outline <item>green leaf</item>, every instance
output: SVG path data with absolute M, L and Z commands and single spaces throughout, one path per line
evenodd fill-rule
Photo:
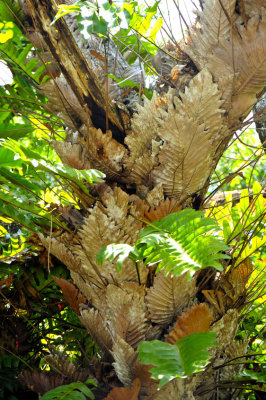
M 152 374 L 152 378 L 159 380 L 159 388 L 174 378 L 183 378 L 189 376 L 193 373 L 201 371 L 206 365 L 210 357 L 209 352 L 205 349 L 216 346 L 216 333 L 212 332 L 205 332 L 203 333 L 195 333 L 187 336 L 179 340 L 173 345 L 156 340 L 140 343 L 138 347 L 139 356 L 138 356 L 142 364 L 155 366 L 149 370 Z
M 154 25 L 153 26 L 150 32 L 149 39 L 154 42 L 156 38 L 157 34 L 163 25 L 163 18 L 158 18 Z
M 117 259 L 116 263 L 119 273 L 121 270 L 122 264 L 125 259 L 129 257 L 130 253 L 134 250 L 133 247 L 127 244 L 111 244 L 102 248 L 98 254 L 96 259 L 99 264 L 102 265 L 105 260 L 108 260 L 113 261 L 116 257 Z
M 79 4 L 72 5 L 68 5 L 62 4 L 57 6 L 59 10 L 55 16 L 53 21 L 51 25 L 52 25 L 59 19 L 63 17 L 63 16 L 68 14 L 72 12 L 80 12 L 80 4 L 81 2 L 77 3 Z
M 90 399 L 94 399 L 95 397 L 92 391 L 83 383 L 77 382 L 73 382 L 73 383 L 66 385 L 60 386 L 47 392 L 42 396 L 40 400 L 86 400 L 86 396 Z
M 31 134 L 34 130 L 32 124 L 28 124 L 24 123 L 23 124 L 17 123 L 15 124 L 0 124 L 0 138 L 2 139 L 11 138 L 17 140 L 26 137 Z M 1 161 L 1 156 L 0 159 Z
M 166 274 L 170 273 L 176 275 L 180 275 L 187 271 L 191 277 L 197 270 L 208 267 L 213 267 L 221 271 L 224 269 L 218 260 L 229 258 L 229 256 L 221 252 L 227 250 L 228 248 L 223 240 L 214 234 L 219 228 L 215 220 L 204 217 L 202 212 L 190 209 L 186 209 L 179 212 L 171 214 L 159 221 L 155 221 L 139 233 L 140 239 L 134 244 L 137 251 L 141 258 L 145 260 L 145 264 L 159 263 L 157 270 L 163 270 Z

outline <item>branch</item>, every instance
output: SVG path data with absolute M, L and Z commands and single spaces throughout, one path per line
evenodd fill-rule
M 78 100 L 87 118 L 83 117 L 83 121 L 87 126 L 91 118 L 96 128 L 102 128 L 105 132 L 105 115 L 107 111 L 109 121 L 109 125 L 112 131 L 120 131 L 120 135 L 124 136 L 122 124 L 115 108 L 111 101 L 107 96 L 103 88 L 78 47 L 64 20 L 60 19 L 55 22 L 54 26 L 51 26 L 57 11 L 55 0 L 26 0 L 31 11 L 32 17 L 47 45 L 53 57 Z M 106 111 L 106 104 L 108 108 Z

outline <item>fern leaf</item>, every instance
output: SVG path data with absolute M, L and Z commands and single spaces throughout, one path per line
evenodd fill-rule
M 219 229 L 217 223 L 213 220 L 209 218 L 202 218 L 202 212 L 196 211 L 191 209 L 187 209 L 179 212 L 171 214 L 160 221 L 154 221 L 153 224 L 143 230 L 140 234 L 140 238 L 135 246 L 141 258 L 145 258 L 145 264 L 152 264 L 159 261 L 158 270 L 164 270 L 166 274 L 169 273 L 176 275 L 180 275 L 187 271 L 190 277 L 199 269 L 211 266 L 222 271 L 222 267 L 218 260 L 222 258 L 228 258 L 228 256 L 218 252 L 227 250 L 228 248 L 223 241 L 210 234 Z
M 171 214 L 159 221 L 156 220 L 146 228 L 139 233 L 140 238 L 132 248 L 114 244 L 108 246 L 99 252 L 98 257 L 102 263 L 104 259 L 113 259 L 119 255 L 123 258 L 128 254 L 129 258 L 138 261 L 144 260 L 145 265 L 151 265 L 158 262 L 157 271 L 164 270 L 166 275 L 169 273 L 179 276 L 186 272 L 190 278 L 197 270 L 208 267 L 213 267 L 222 272 L 223 268 L 218 260 L 231 258 L 229 256 L 219 252 L 229 250 L 225 243 L 219 238 L 212 234 L 220 229 L 216 221 L 210 218 L 203 217 L 203 212 L 192 210 L 194 209 L 186 209 L 179 212 Z
M 73 382 L 73 383 L 66 385 L 60 386 L 56 388 L 51 390 L 43 395 L 40 400 L 85 400 L 88 398 L 93 400 L 95 397 L 92 391 L 83 383 L 77 382 Z

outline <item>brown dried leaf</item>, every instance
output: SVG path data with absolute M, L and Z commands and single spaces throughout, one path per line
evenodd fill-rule
M 226 285 L 226 279 L 225 277 L 224 285 L 224 289 L 227 295 L 234 301 L 238 300 L 245 292 L 246 290 L 246 284 L 247 284 L 251 274 L 253 270 L 253 265 L 251 260 L 247 259 L 241 263 L 235 268 L 231 269 L 228 276 L 228 282 L 230 286 Z
M 154 284 L 152 288 L 147 289 L 146 302 L 149 313 L 149 319 L 155 323 L 164 326 L 168 326 L 182 309 L 188 306 L 190 299 L 193 298 L 196 292 L 195 279 L 194 277 L 191 281 L 188 281 L 186 273 L 178 277 L 174 276 L 164 276 L 164 272 L 159 272 L 154 279 Z
M 132 386 L 130 386 L 126 388 L 119 388 L 117 387 L 113 389 L 112 390 L 104 400 L 138 400 L 138 396 L 141 386 L 140 380 L 139 378 L 135 378 L 131 385 Z
M 87 144 L 87 149 L 89 157 L 90 162 L 93 168 L 98 169 L 107 175 L 107 177 L 114 179 L 120 178 L 122 172 L 124 159 L 125 161 L 127 157 L 127 151 L 125 147 L 112 138 L 112 132 L 108 130 L 105 134 L 99 129 L 92 127 L 88 129 L 87 134 L 89 138 L 89 142 Z
M 209 56 L 215 47 L 219 46 L 221 40 L 226 40 L 230 37 L 231 27 L 230 18 L 232 22 L 235 18 L 234 12 L 236 0 L 221 0 L 217 1 L 209 0 L 205 0 L 203 11 L 198 13 L 198 21 L 193 29 L 190 30 L 191 42 L 187 51 L 188 54 L 199 69 L 200 70 L 204 67 Z M 226 10 L 226 13 L 223 11 Z
M 134 282 L 123 282 L 120 287 L 113 285 L 108 285 L 106 292 L 106 300 L 107 306 L 105 312 L 106 314 L 105 319 L 114 341 L 116 341 L 116 337 L 119 336 L 129 344 L 134 349 L 136 349 L 137 345 L 145 339 L 146 330 L 148 328 L 146 316 L 146 306 L 144 302 L 145 288 Z
M 84 381 L 90 376 L 90 372 L 88 370 L 84 369 L 79 369 L 76 365 L 75 363 L 69 361 L 69 359 L 61 353 L 54 351 L 54 354 L 51 354 L 44 357 L 46 362 L 56 370 L 54 371 L 60 372 L 63 376 L 68 378 L 72 381 L 76 382 L 77 381 Z
M 81 266 L 80 260 L 72 254 L 72 252 L 62 243 L 57 239 L 53 238 L 45 237 L 43 234 L 39 233 L 39 237 L 42 243 L 46 248 L 50 250 L 51 254 L 52 254 L 56 257 L 71 270 L 78 271 L 80 270 Z
M 34 370 L 34 371 L 25 370 L 19 374 L 19 380 L 23 383 L 27 385 L 29 389 L 41 395 L 45 394 L 46 392 L 64 384 L 65 384 L 65 377 L 60 374 L 56 373 L 49 373 L 41 371 Z
M 126 280 L 138 281 L 137 271 L 132 261 L 128 259 L 124 262 L 120 273 L 118 273 L 115 263 L 106 260 L 101 267 L 97 266 L 96 261 L 96 256 L 101 249 L 105 246 L 112 243 L 125 243 L 132 244 L 137 240 L 137 236 L 143 225 L 143 223 L 129 214 L 132 206 L 129 202 L 129 197 L 122 189 L 115 187 L 113 190 L 106 185 L 105 191 L 100 195 L 104 204 L 97 202 L 93 209 L 90 209 L 90 214 L 79 232 L 79 235 L 82 245 L 76 247 L 76 254 L 80 257 L 85 274 L 84 279 L 96 283 L 103 287 L 102 277 L 109 282 L 122 282 Z M 140 280 L 144 284 L 148 271 L 144 266 L 140 264 Z
M 162 202 L 157 206 L 151 208 L 145 211 L 144 218 L 145 221 L 152 222 L 156 220 L 159 220 L 174 212 L 181 210 L 182 206 L 178 203 L 176 199 L 172 198 L 173 199 L 166 198 L 166 200 Z
M 206 303 L 202 303 L 194 306 L 192 308 L 188 309 L 180 316 L 179 316 L 177 321 L 172 331 L 170 332 L 165 341 L 169 343 L 174 344 L 178 340 L 190 334 L 195 333 L 206 332 L 209 328 L 212 321 L 213 316 L 209 308 Z
M 224 292 L 220 291 L 210 290 L 202 290 L 202 293 L 210 304 L 212 304 L 215 308 L 220 314 L 224 314 L 225 309 L 224 306 L 225 296 Z
M 76 313 L 80 316 L 79 306 L 80 304 L 85 303 L 86 303 L 86 299 L 81 293 L 73 284 L 62 278 L 59 278 L 55 276 L 51 276 L 62 290 L 63 295 L 65 299 Z
M 221 94 L 217 88 L 216 84 L 212 82 L 211 74 L 205 68 L 190 81 L 189 87 L 186 90 L 185 94 L 182 94 L 182 101 L 175 97 L 173 99 L 173 94 L 170 90 L 167 95 L 167 110 L 158 107 L 155 123 L 157 135 L 163 140 L 158 157 L 160 162 L 159 166 L 153 169 L 152 176 L 153 183 L 161 183 L 165 194 L 171 197 L 179 198 L 183 195 L 189 195 L 199 190 L 205 183 L 210 173 L 213 161 L 213 157 L 217 144 L 221 139 L 221 134 L 223 130 L 223 111 L 221 107 L 222 102 L 220 98 Z
M 117 336 L 116 340 L 113 346 L 112 354 L 115 361 L 113 364 L 116 374 L 120 381 L 125 385 L 130 385 L 132 381 L 133 377 L 132 373 L 135 363 L 137 359 L 137 353 L 129 344 L 124 341 L 121 337 Z
M 90 164 L 88 160 L 88 153 L 84 146 L 80 146 L 82 145 L 78 143 L 71 144 L 70 142 L 58 141 L 53 141 L 53 146 L 61 159 L 63 163 L 73 168 L 81 170 L 90 168 Z
M 99 346 L 102 351 L 110 351 L 112 347 L 112 340 L 110 334 L 104 325 L 103 319 L 98 311 L 93 308 L 81 310 L 81 315 L 80 319 L 87 329 L 89 333 L 95 342 Z
M 266 8 L 262 8 L 260 14 L 254 14 L 248 21 L 247 28 L 240 24 L 236 24 L 237 30 L 232 33 L 232 39 L 222 41 L 220 46 L 214 49 L 213 53 L 208 58 L 207 67 L 212 73 L 219 86 L 223 93 L 223 98 L 226 99 L 226 109 L 230 110 L 229 117 L 229 124 L 233 123 L 239 118 L 245 116 L 257 101 L 256 95 L 265 87 L 266 75 Z M 228 86 L 231 88 L 228 93 Z

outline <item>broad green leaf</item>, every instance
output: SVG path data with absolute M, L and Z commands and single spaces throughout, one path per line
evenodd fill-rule
M 31 134 L 34 130 L 34 127 L 30 124 L 23 123 L 23 124 L 18 123 L 16 124 L 0 124 L 0 138 L 2 139 L 11 138 L 15 140 L 17 140 L 26 137 Z M 1 162 L 1 158 L 0 156 L 0 160 Z
M 21 167 L 22 164 L 20 159 L 15 159 L 15 155 L 13 151 L 8 149 L 9 148 L 0 147 L 0 165 L 1 167 L 10 168 L 16 168 Z
M 139 356 L 138 356 L 142 364 L 155 366 L 149 370 L 152 374 L 152 378 L 159 380 L 159 388 L 174 378 L 183 378 L 200 371 L 206 366 L 210 356 L 207 349 L 216 345 L 216 333 L 212 332 L 205 332 L 203 333 L 195 333 L 187 336 L 179 340 L 173 345 L 156 340 L 140 343 L 138 347 Z

